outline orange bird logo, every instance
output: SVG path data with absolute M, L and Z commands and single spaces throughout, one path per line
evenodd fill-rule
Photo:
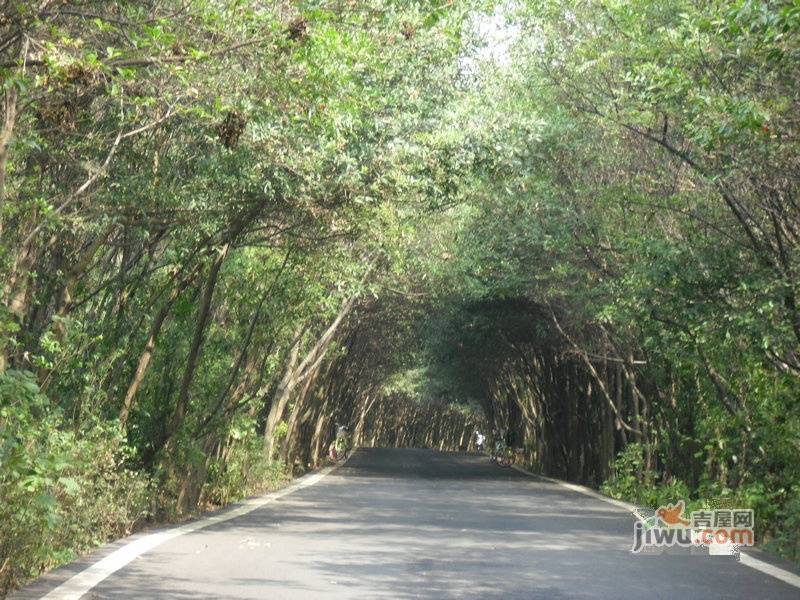
M 666 524 L 671 526 L 678 525 L 688 526 L 690 522 L 683 518 L 682 514 L 684 510 L 684 501 L 682 500 L 673 505 L 669 504 L 661 507 L 656 511 L 656 515 Z

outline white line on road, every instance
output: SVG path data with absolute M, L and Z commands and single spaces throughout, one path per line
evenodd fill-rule
M 42 597 L 49 600 L 77 600 L 105 579 L 144 553 L 171 539 L 227 521 L 249 513 L 267 504 L 292 493 L 315 484 L 332 471 L 348 461 L 349 457 L 343 461 L 314 473 L 301 477 L 294 483 L 278 491 L 244 501 L 238 507 L 218 515 L 212 515 L 184 525 L 142 537 L 128 543 L 69 579 Z
M 800 588 L 800 576 L 799 576 L 788 571 L 755 558 L 751 555 L 744 552 L 740 552 L 740 563 L 780 580 L 795 587 Z
M 642 519 L 643 517 L 635 505 L 608 497 L 588 487 L 548 477 L 534 473 L 517 465 L 511 465 L 514 469 L 521 473 L 553 483 L 561 487 L 607 503 L 632 513 L 635 517 Z M 761 572 L 771 576 L 795 587 L 800 588 L 800 576 L 783 569 L 760 560 L 740 550 L 740 563 Z

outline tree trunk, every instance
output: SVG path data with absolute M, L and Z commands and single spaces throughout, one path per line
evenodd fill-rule
M 136 370 L 126 392 L 119 416 L 120 426 L 124 431 L 137 393 L 143 381 L 154 351 L 156 343 L 164 323 L 175 301 L 192 280 L 195 272 L 186 277 L 173 289 L 168 298 L 157 314 L 152 324 L 147 342 L 138 362 Z
M 188 407 L 190 387 L 195 373 L 204 339 L 206 327 L 211 310 L 214 291 L 218 280 L 219 272 L 230 248 L 230 243 L 226 243 L 219 252 L 212 265 L 204 289 L 201 304 L 198 310 L 197 321 L 191 346 L 187 359 L 186 365 L 179 389 L 178 400 L 167 430 L 165 444 L 177 432 L 184 420 Z

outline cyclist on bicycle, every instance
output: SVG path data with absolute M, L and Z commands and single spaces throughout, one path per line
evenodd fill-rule
M 332 460 L 336 461 L 346 457 L 350 449 L 350 436 L 348 427 L 345 425 L 339 425 L 337 428 L 335 438 L 331 443 L 329 449 L 329 455 Z
M 496 431 L 494 438 L 494 441 L 496 453 L 498 453 L 507 446 L 507 436 L 508 438 L 507 430 L 499 428 Z
M 496 431 L 491 459 L 503 467 L 509 467 L 513 464 L 515 457 L 513 449 L 513 435 L 510 428 L 500 429 Z

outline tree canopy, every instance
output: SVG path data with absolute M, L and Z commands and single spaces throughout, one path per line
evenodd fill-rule
M 474 430 L 510 429 L 531 468 L 648 504 L 685 498 L 692 503 L 727 501 L 755 509 L 760 543 L 791 558 L 800 558 L 800 354 L 800 212 L 798 208 L 800 5 L 785 1 L 614 1 L 422 2 L 318 0 L 305 2 L 194 1 L 6 0 L 0 4 L 0 74 L 3 82 L 0 179 L 0 592 L 148 519 L 171 519 L 256 492 L 323 460 L 336 423 L 349 423 L 358 444 L 472 448 Z

